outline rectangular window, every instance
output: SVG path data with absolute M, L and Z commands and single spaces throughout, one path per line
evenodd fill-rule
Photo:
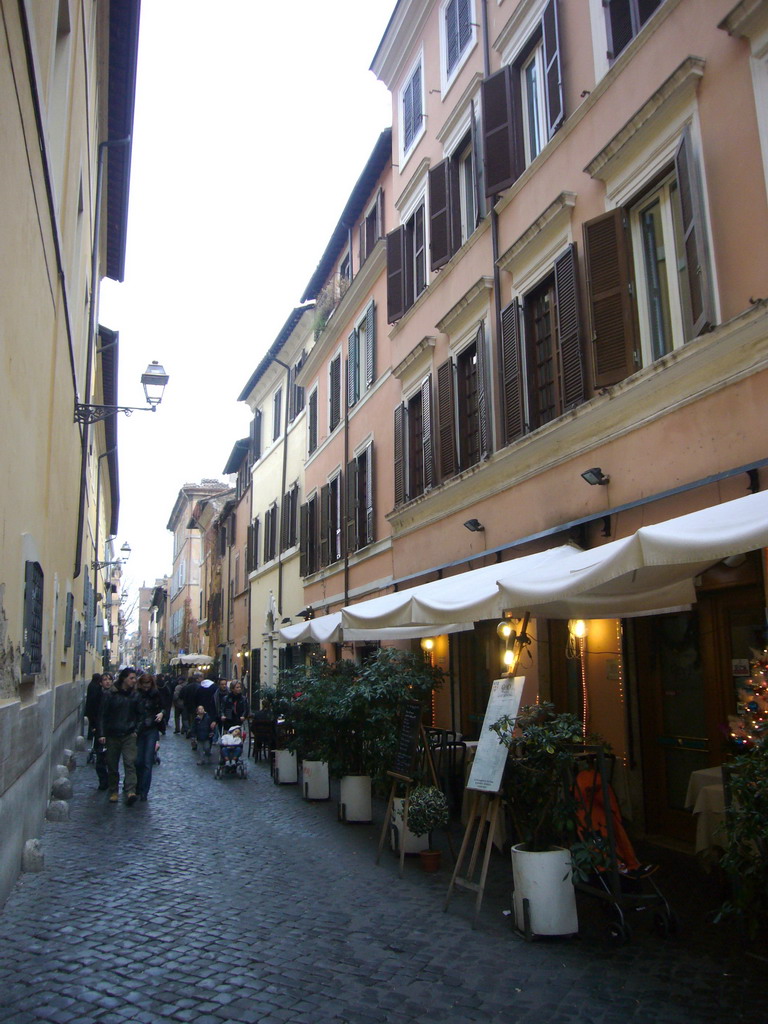
M 422 67 L 420 58 L 416 65 L 409 75 L 405 85 L 401 92 L 401 128 L 402 150 L 404 155 L 408 153 L 422 133 L 423 127 Z
M 302 352 L 301 356 L 291 369 L 289 375 L 288 414 L 289 422 L 293 422 L 294 420 L 303 409 L 305 404 L 304 388 L 297 385 L 295 381 L 306 359 L 306 353 Z
M 604 388 L 623 379 L 709 329 L 714 320 L 713 299 L 704 215 L 704 198 L 693 153 L 690 128 L 684 128 L 675 156 L 674 171 L 625 209 L 614 210 L 584 224 L 584 232 L 596 386 Z
M 298 504 L 299 490 L 298 483 L 295 483 L 291 489 L 284 496 L 282 508 L 280 538 L 280 551 L 285 551 L 295 546 L 298 538 Z
M 401 318 L 426 288 L 426 259 L 425 208 L 423 200 L 407 220 L 398 228 L 387 235 L 387 272 L 388 322 L 392 323 Z
M 490 452 L 490 425 L 485 366 L 487 358 L 484 330 L 481 326 L 475 339 L 460 352 L 456 359 L 448 359 L 437 368 L 437 432 L 441 479 L 445 479 L 477 463 Z
M 254 410 L 254 417 L 251 423 L 250 434 L 250 446 L 251 464 L 255 463 L 261 458 L 262 450 L 262 413 L 260 409 Z
M 556 0 L 548 0 L 540 23 L 515 62 L 502 68 L 482 82 L 485 195 L 493 196 L 510 187 L 551 138 L 564 120 L 563 90 L 558 17 Z
M 460 142 L 452 156 L 434 166 L 429 173 L 429 208 L 430 268 L 434 271 L 443 266 L 474 232 L 478 222 L 480 207 L 480 187 L 477 175 L 476 142 L 473 119 L 471 129 Z
M 446 78 L 450 78 L 458 66 L 462 57 L 467 51 L 474 37 L 474 27 L 470 0 L 448 0 L 443 9 L 444 25 L 445 64 Z
M 22 664 L 21 669 L 24 677 L 42 672 L 42 638 L 44 575 L 39 562 L 25 561 L 25 572 Z
M 341 355 L 340 353 L 331 360 L 329 367 L 329 431 L 332 432 L 338 425 L 341 419 Z
M 373 299 L 368 305 L 363 316 L 348 338 L 347 381 L 347 404 L 351 409 L 372 386 L 375 379 L 375 306 Z
M 316 494 L 300 508 L 300 574 L 305 577 L 317 571 L 320 565 L 319 520 L 319 500 Z
M 360 249 L 359 258 L 361 266 L 372 252 L 376 244 L 383 236 L 383 190 L 379 188 L 375 202 L 364 217 L 360 225 Z
M 258 568 L 259 538 L 260 521 L 257 516 L 248 527 L 246 558 L 246 568 L 249 573 L 254 571 Z
M 360 454 L 350 461 L 347 468 L 347 551 L 351 553 L 368 545 L 374 541 L 373 472 L 373 446 L 371 442 Z
M 273 399 L 273 429 L 272 440 L 275 441 L 280 437 L 281 433 L 282 405 L 282 388 L 278 388 L 274 394 Z
M 307 423 L 307 442 L 308 454 L 312 454 L 317 449 L 318 443 L 318 393 L 316 387 L 311 393 L 309 397 Z
M 608 47 L 608 58 L 613 62 L 638 33 L 645 23 L 661 4 L 662 0 L 603 0 L 606 16 Z
M 67 650 L 72 644 L 74 605 L 74 596 L 71 591 L 66 594 L 65 621 L 63 643 L 64 650 Z
M 268 562 L 274 559 L 277 554 L 278 509 L 276 501 L 265 513 L 264 520 L 264 563 Z

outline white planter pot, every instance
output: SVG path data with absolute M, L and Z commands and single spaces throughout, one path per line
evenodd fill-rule
M 330 787 L 328 762 L 303 760 L 302 765 L 302 790 L 305 800 L 327 800 L 330 796 Z
M 347 822 L 370 822 L 372 818 L 371 783 L 371 776 L 343 776 L 340 782 L 339 815 L 340 820 Z
M 571 877 L 571 863 L 569 851 L 558 847 L 542 852 L 532 852 L 524 850 L 518 845 L 511 848 L 514 883 L 514 905 L 515 925 L 519 930 L 532 935 L 574 935 L 578 930 L 575 892 Z M 524 900 L 528 901 L 528 928 L 526 922 Z
M 403 827 L 402 812 L 404 804 L 404 798 L 395 798 L 392 807 L 391 832 L 391 841 L 392 849 L 398 851 L 403 840 Z M 429 848 L 429 835 L 417 836 L 407 827 L 405 831 L 404 850 L 405 854 L 415 854 Z
M 283 784 L 294 784 L 298 782 L 298 777 L 297 760 L 295 752 L 284 749 L 274 751 L 274 778 L 276 783 Z

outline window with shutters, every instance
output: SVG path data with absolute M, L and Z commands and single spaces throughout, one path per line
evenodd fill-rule
M 319 531 L 320 518 L 319 511 L 319 495 L 314 495 L 300 508 L 300 574 L 305 577 L 316 572 L 320 566 L 320 554 Z
M 383 190 L 380 188 L 372 205 L 364 216 L 359 229 L 360 233 L 359 262 L 361 266 L 372 252 L 376 244 L 384 235 Z
M 346 480 L 347 488 L 346 514 L 347 518 L 347 552 L 351 553 L 361 549 L 372 543 L 374 539 L 374 485 L 373 462 L 373 441 L 348 463 Z
M 274 559 L 277 554 L 278 526 L 278 507 L 276 501 L 266 511 L 264 517 L 264 563 L 268 562 Z
M 298 510 L 299 486 L 295 482 L 291 489 L 284 495 L 282 507 L 280 538 L 280 548 L 283 552 L 296 546 L 298 538 Z
M 387 276 L 388 322 L 393 323 L 400 319 L 426 288 L 426 240 L 425 207 L 423 197 L 410 216 L 396 229 L 387 235 Z
M 685 126 L 676 150 L 673 169 L 631 203 L 584 224 L 588 293 L 591 318 L 595 387 L 614 384 L 708 330 L 714 321 L 712 290 L 702 190 L 689 127 Z
M 250 448 L 251 464 L 255 463 L 261 458 L 262 452 L 262 413 L 260 409 L 254 410 L 254 417 L 251 423 L 250 432 Z
M 477 140 L 473 115 L 470 129 L 457 145 L 452 155 L 429 170 L 429 211 L 430 267 L 433 271 L 444 265 L 473 234 L 481 217 L 481 200 L 478 170 Z
M 282 419 L 282 388 L 278 388 L 273 395 L 273 420 L 272 441 L 278 440 L 281 435 Z
M 255 571 L 258 567 L 259 535 L 260 521 L 257 517 L 249 524 L 247 534 L 246 561 L 246 571 L 249 573 Z
M 70 591 L 66 594 L 65 617 L 65 621 L 63 643 L 64 651 L 72 646 L 74 607 L 74 594 Z
M 339 472 L 324 488 L 327 498 L 326 518 L 327 560 L 324 564 L 331 564 L 341 559 L 342 555 L 342 504 L 341 475 Z
M 301 356 L 291 369 L 289 375 L 288 416 L 289 422 L 293 422 L 300 412 L 304 409 L 305 401 L 304 388 L 296 384 L 295 381 L 306 359 L 306 353 L 302 352 Z
M 24 676 L 33 675 L 42 671 L 42 636 L 44 575 L 39 562 L 25 561 L 23 637 L 22 664 L 21 669 Z
M 585 400 L 585 382 L 578 299 L 577 262 L 575 246 L 571 245 L 555 261 L 553 271 L 520 301 L 516 298 L 502 312 L 502 333 L 500 349 L 500 398 L 502 409 L 502 435 L 504 444 L 509 444 L 526 432 L 550 422 Z
M 462 349 L 455 358 L 450 358 L 437 368 L 437 439 L 441 480 L 445 479 L 474 465 L 490 452 L 490 423 L 486 368 L 487 356 L 484 326 L 480 325 L 473 341 Z
M 602 0 L 605 10 L 608 48 L 608 57 L 610 61 L 615 60 L 631 41 L 661 4 L 664 0 Z
M 372 299 L 357 325 L 348 337 L 347 374 L 347 404 L 350 409 L 369 391 L 375 380 L 376 331 L 375 326 L 375 305 Z
M 400 148 L 402 158 L 409 154 L 424 131 L 424 121 L 423 114 L 424 108 L 422 74 L 422 59 L 421 54 L 406 77 L 405 82 L 400 92 L 399 102 L 400 118 Z
M 432 433 L 432 376 L 430 373 L 407 401 L 395 409 L 394 440 L 395 464 L 395 505 L 417 498 L 435 485 L 434 444 Z
M 339 353 L 330 361 L 328 373 L 329 401 L 328 399 L 329 432 L 333 432 L 340 422 L 342 406 L 341 397 L 341 353 Z
M 513 61 L 483 81 L 482 87 L 485 195 L 493 196 L 510 187 L 551 138 L 564 120 L 563 86 L 561 68 L 560 36 L 556 0 L 547 0 L 537 30 L 522 45 Z
M 316 387 L 311 393 L 308 400 L 307 431 L 307 447 L 309 456 L 317 449 L 318 443 L 318 392 Z
M 444 0 L 441 9 L 441 43 L 443 62 L 443 89 L 447 88 L 453 80 L 465 61 L 475 42 L 477 25 L 474 13 L 474 0 Z

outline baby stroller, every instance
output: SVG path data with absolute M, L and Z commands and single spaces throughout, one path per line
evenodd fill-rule
M 214 773 L 217 779 L 225 775 L 236 775 L 241 778 L 247 778 L 247 768 L 243 759 L 243 747 L 244 743 L 243 728 L 239 726 L 233 726 L 222 735 L 219 745 L 220 758 Z

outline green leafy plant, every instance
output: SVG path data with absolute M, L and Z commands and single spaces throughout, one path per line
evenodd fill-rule
M 553 704 L 544 703 L 534 706 L 524 706 L 516 717 L 504 716 L 490 726 L 509 751 L 504 778 L 504 789 L 518 841 L 529 851 L 542 851 L 558 845 L 570 845 L 575 832 L 575 806 L 567 781 L 574 768 L 574 746 L 583 743 L 582 725 L 577 716 L 569 713 L 556 713 Z
M 447 799 L 441 790 L 434 786 L 425 786 L 421 785 L 414 788 L 410 794 L 407 826 L 415 836 L 429 835 L 430 839 L 429 845 L 431 850 L 431 832 L 437 828 L 446 827 L 449 821 L 449 811 Z
M 735 759 L 729 765 L 731 800 L 726 816 L 728 845 L 720 864 L 729 877 L 732 895 L 721 909 L 719 918 L 732 914 L 739 917 L 749 937 L 755 938 L 768 928 L 768 743 L 762 742 Z

